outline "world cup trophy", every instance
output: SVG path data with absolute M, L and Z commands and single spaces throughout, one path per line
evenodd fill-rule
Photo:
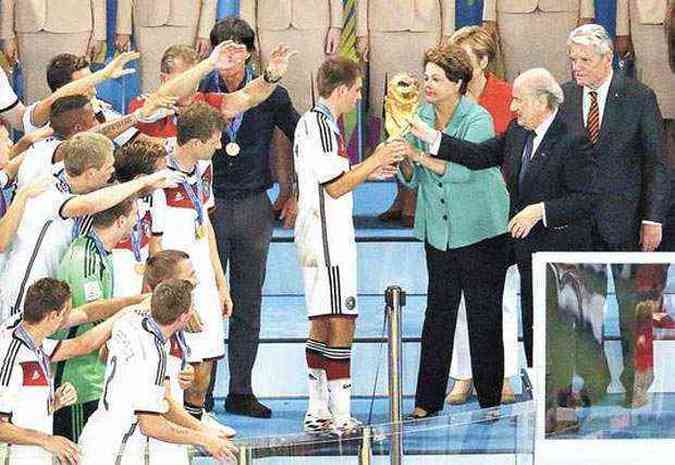
M 393 140 L 405 136 L 410 128 L 410 122 L 415 115 L 421 95 L 421 83 L 416 77 L 408 73 L 398 73 L 386 84 L 386 90 L 384 108 L 385 118 L 385 129 L 387 133 L 387 140 Z

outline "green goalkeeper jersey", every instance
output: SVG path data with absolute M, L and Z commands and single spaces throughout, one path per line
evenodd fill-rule
M 72 242 L 61 261 L 57 273 L 58 279 L 67 282 L 71 290 L 73 308 L 101 299 L 108 299 L 112 297 L 113 289 L 113 264 L 111 254 L 104 249 L 93 231 L 89 235 L 79 237 Z M 57 386 L 69 381 L 77 391 L 79 404 L 96 400 L 101 397 L 102 388 L 106 365 L 100 362 L 97 351 L 89 354 L 66 361 L 58 363 L 56 373 Z M 60 331 L 53 337 L 57 339 L 70 339 L 76 337 L 90 329 L 98 322 L 85 324 Z

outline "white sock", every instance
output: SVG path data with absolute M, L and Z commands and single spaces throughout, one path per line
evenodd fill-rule
M 342 378 L 344 379 L 329 380 L 328 384 L 329 404 L 330 410 L 333 415 L 336 422 L 346 419 L 351 417 L 351 397 L 352 385 L 351 378 Z
M 308 412 L 313 415 L 322 418 L 330 417 L 328 386 L 326 371 L 325 369 L 308 368 L 308 381 L 309 401 Z

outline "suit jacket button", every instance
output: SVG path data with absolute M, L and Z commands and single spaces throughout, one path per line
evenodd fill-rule
M 443 218 L 444 221 L 447 221 L 448 218 L 447 215 L 444 215 Z
M 445 202 L 445 200 L 444 199 L 440 199 L 440 203 L 444 204 Z
M 438 184 L 439 188 L 442 188 L 443 187 L 442 183 L 439 182 Z

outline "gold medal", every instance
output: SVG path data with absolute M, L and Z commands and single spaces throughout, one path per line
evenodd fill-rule
M 240 152 L 240 145 L 235 142 L 231 142 L 226 145 L 225 150 L 228 156 L 234 157 L 237 156 Z
M 197 239 L 202 239 L 205 237 L 206 233 L 205 228 L 203 224 L 197 224 L 195 228 L 195 234 Z
M 134 269 L 138 275 L 143 275 L 145 271 L 145 264 L 141 263 L 137 263 L 134 267 Z

